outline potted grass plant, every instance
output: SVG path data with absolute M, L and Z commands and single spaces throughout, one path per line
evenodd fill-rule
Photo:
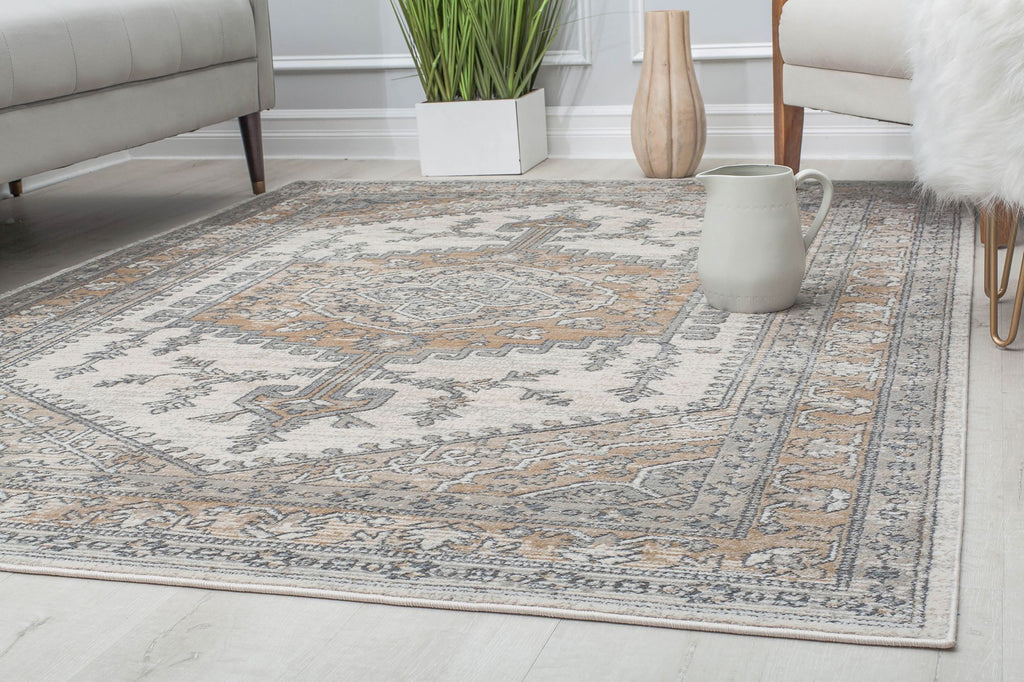
M 535 89 L 536 78 L 543 59 L 558 30 L 563 0 L 391 0 L 427 100 L 416 106 L 422 173 L 429 175 L 521 174 L 547 157 L 546 113 L 543 89 Z

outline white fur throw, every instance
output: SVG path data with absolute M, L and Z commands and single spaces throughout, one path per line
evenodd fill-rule
M 983 206 L 997 200 L 1024 207 L 1024 2 L 1020 0 L 907 0 L 917 5 L 912 41 L 914 124 L 913 131 L 915 163 L 919 180 L 943 201 L 967 200 Z

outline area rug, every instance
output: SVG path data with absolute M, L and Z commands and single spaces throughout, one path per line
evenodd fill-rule
M 966 375 L 973 236 L 957 212 L 923 203 L 908 184 L 840 184 L 831 217 L 811 251 L 807 277 L 796 307 L 771 315 L 726 314 L 707 306 L 694 270 L 705 194 L 696 183 L 674 182 L 521 182 L 297 183 L 207 220 L 113 253 L 0 299 L 0 562 L 5 570 L 839 641 L 934 647 L 953 645 L 962 508 Z

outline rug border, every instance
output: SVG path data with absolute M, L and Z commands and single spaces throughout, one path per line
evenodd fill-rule
M 495 603 L 398 597 L 337 590 L 285 586 L 97 570 L 21 565 L 0 562 L 0 572 L 245 593 L 326 599 L 393 606 L 542 617 L 705 632 L 873 646 L 950 649 L 956 646 L 966 499 L 966 456 L 971 324 L 973 309 L 972 295 L 976 263 L 976 247 L 974 231 L 965 227 L 974 216 L 967 207 L 961 208 L 958 249 L 960 259 L 953 296 L 954 306 L 947 358 L 954 355 L 965 357 L 963 364 L 949 363 L 949 384 L 962 383 L 960 392 L 949 392 L 942 420 L 964 425 L 958 442 L 947 444 L 939 458 L 959 457 L 955 466 L 941 468 L 941 479 L 957 479 L 960 498 L 958 505 L 938 505 L 941 518 L 955 522 L 947 539 L 932 544 L 933 556 L 949 556 L 941 570 L 953 570 L 947 633 L 940 638 L 892 637 L 838 633 L 809 629 L 730 624 L 681 619 L 633 616 L 595 611 Z M 326 184 L 399 184 L 454 185 L 489 181 L 523 185 L 619 182 L 660 185 L 665 183 L 647 178 L 594 180 L 520 179 L 505 180 L 478 178 L 455 180 L 405 179 L 396 180 L 333 179 L 297 180 L 257 197 L 247 197 L 199 218 L 118 247 L 0 294 L 0 304 L 23 292 L 117 254 L 184 230 L 208 224 L 250 205 L 255 210 L 274 204 L 290 191 Z M 906 184 L 883 182 L 866 184 Z
M 82 569 L 54 568 L 49 569 L 0 563 L 0 571 L 20 574 L 96 580 L 160 586 L 321 599 L 393 606 L 525 616 L 534 616 L 625 625 L 655 627 L 703 632 L 860 645 L 936 649 L 949 649 L 955 647 L 955 640 L 947 638 L 887 637 L 826 632 L 817 630 L 715 623 L 677 619 L 621 615 L 595 611 L 481 602 L 468 602 L 395 597 L 337 590 L 275 586 L 262 584 L 130 574 Z
M 974 214 L 968 206 L 962 205 L 959 212 L 958 249 L 959 261 L 953 296 L 952 324 L 949 335 L 950 351 L 947 355 L 947 376 L 952 384 L 955 379 L 961 382 L 961 391 L 949 393 L 943 416 L 943 421 L 963 424 L 959 440 L 947 444 L 939 456 L 944 460 L 949 456 L 959 457 L 956 466 L 942 467 L 940 474 L 943 479 L 954 479 L 961 496 L 956 505 L 942 505 L 940 501 L 937 511 L 941 513 L 946 507 L 951 507 L 935 522 L 938 528 L 946 520 L 953 522 L 954 531 L 948 539 L 948 548 L 933 542 L 931 555 L 946 554 L 943 550 L 948 549 L 949 565 L 945 568 L 952 571 L 947 620 L 948 628 L 946 636 L 941 640 L 947 643 L 937 648 L 951 649 L 956 646 L 962 574 L 962 562 L 966 513 L 967 442 L 969 425 L 969 384 L 972 349 L 973 294 L 976 270 L 977 242 L 973 228 Z M 955 355 L 965 358 L 963 364 L 949 365 L 948 358 Z M 952 404 L 954 398 L 959 401 L 959 405 Z

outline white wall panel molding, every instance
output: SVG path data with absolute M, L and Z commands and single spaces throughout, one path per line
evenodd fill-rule
M 629 13 L 629 22 L 630 48 L 633 63 L 641 63 L 643 55 L 645 32 L 644 23 L 645 4 L 644 0 L 629 0 L 630 4 Z
M 593 24 L 590 0 L 576 0 L 574 7 L 574 15 L 563 29 L 575 35 L 575 47 L 567 50 L 552 50 L 546 55 L 544 63 L 551 65 L 591 65 L 592 61 L 593 35 Z
M 695 61 L 763 60 L 772 58 L 772 45 L 769 41 L 764 43 L 725 43 L 717 44 L 713 43 L 692 45 L 692 56 Z M 642 47 L 640 52 L 638 61 L 642 61 Z
M 414 109 L 361 109 L 357 110 L 273 110 L 264 114 L 263 122 L 266 156 L 278 158 L 416 159 L 419 155 Z M 804 155 L 807 162 L 830 172 L 838 179 L 910 179 L 910 128 L 807 110 L 805 128 Z M 560 158 L 628 159 L 633 157 L 630 139 L 631 106 L 598 106 L 594 107 L 548 107 L 548 128 L 550 156 Z M 720 105 L 707 107 L 708 142 L 702 167 L 739 162 L 771 163 L 773 151 L 773 126 L 771 105 Z M 225 123 L 133 150 L 133 158 L 217 158 L 242 156 L 242 148 L 236 124 Z
M 406 52 L 388 54 L 285 55 L 274 57 L 274 69 L 276 73 L 304 73 L 414 69 L 413 58 Z M 590 0 L 577 0 L 574 4 L 573 15 L 566 23 L 565 31 L 574 38 L 570 48 L 549 51 L 543 62 L 546 66 L 586 66 L 592 64 L 593 27 Z
M 772 44 L 768 42 L 757 42 L 749 43 L 739 42 L 737 43 L 718 43 L 694 44 L 691 48 L 692 57 L 694 61 L 724 61 L 772 59 Z M 632 55 L 632 62 L 641 63 L 643 58 L 644 40 L 644 26 L 645 0 L 630 0 L 630 48 Z

